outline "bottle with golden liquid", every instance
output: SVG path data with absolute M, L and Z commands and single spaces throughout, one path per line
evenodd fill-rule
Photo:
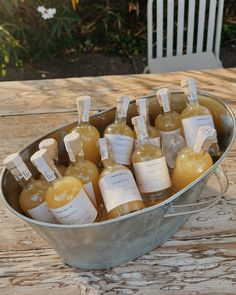
M 32 175 L 30 171 L 22 159 L 19 153 L 14 153 L 5 158 L 3 162 L 6 167 L 14 177 L 22 188 L 19 199 L 19 204 L 22 210 L 27 216 L 39 221 L 50 223 L 57 223 L 56 220 L 49 210 L 46 203 L 45 199 L 46 193 L 48 189 L 48 183 L 44 180 L 38 179 L 40 180 L 35 180 Z
M 59 223 L 64 224 L 83 224 L 92 223 L 96 220 L 98 213 L 92 201 L 87 194 L 83 188 L 82 182 L 76 178 L 72 176 L 68 176 L 62 177 L 59 171 L 56 167 L 53 161 L 50 157 L 46 149 L 41 149 L 32 155 L 31 159 L 32 163 L 36 166 L 40 173 L 42 173 L 47 181 L 51 184 L 50 185 L 46 193 L 46 199 L 47 205 L 51 212 L 55 217 Z
M 115 122 L 107 126 L 104 132 L 105 137 L 107 138 L 111 146 L 112 152 L 114 159 L 117 164 L 127 165 L 131 165 L 131 157 L 133 149 L 134 137 L 134 133 L 132 129 L 126 124 L 127 113 L 130 100 L 129 96 L 124 96 L 117 99 L 116 112 Z
M 89 96 L 82 96 L 77 99 L 78 119 L 78 126 L 77 126 L 70 131 L 74 132 L 73 131 L 80 133 L 81 136 L 85 159 L 86 159 L 92 162 L 97 165 L 98 165 L 100 160 L 98 144 L 98 140 L 100 136 L 99 132 L 98 131 L 94 126 L 89 123 L 89 115 L 91 103 L 91 97 Z
M 156 93 L 159 103 L 162 109 L 162 114 L 158 115 L 155 121 L 156 128 L 160 131 L 162 142 L 162 149 L 165 155 L 167 163 L 170 168 L 174 168 L 176 158 L 179 151 L 186 146 L 186 142 L 181 134 L 181 120 L 179 114 L 171 110 L 169 100 L 170 96 L 168 88 L 160 88 Z
M 149 104 L 147 99 L 145 98 L 141 98 L 136 100 L 137 110 L 138 108 L 139 115 L 143 115 L 145 118 L 147 129 L 148 134 L 150 142 L 158 147 L 160 147 L 160 134 L 158 130 L 154 127 L 150 125 L 149 114 Z M 138 145 L 138 141 L 136 137 L 135 142 L 135 149 Z
M 99 180 L 99 184 L 102 195 L 107 212 L 108 218 L 113 218 L 121 216 L 144 208 L 144 204 L 139 192 L 131 171 L 126 167 L 115 162 L 112 155 L 111 149 L 107 142 L 106 138 L 100 138 L 99 142 L 101 157 L 104 168 L 100 175 Z
M 215 128 L 212 115 L 209 110 L 205 107 L 199 104 L 196 84 L 194 79 L 190 78 L 191 79 L 182 80 L 181 85 L 186 96 L 186 101 L 187 107 L 183 111 L 180 116 L 182 121 L 182 124 L 186 141 L 188 147 L 193 147 L 194 145 L 198 128 L 205 125 L 212 126 L 210 127 Z M 209 151 L 212 156 L 220 156 L 219 146 L 217 140 L 217 136 L 214 142 L 210 148 Z
M 201 126 L 197 132 L 195 143 L 193 147 L 186 147 L 180 151 L 177 157 L 175 166 L 173 170 L 172 177 L 172 184 L 176 190 L 180 190 L 192 182 L 205 172 L 208 169 L 213 165 L 213 162 L 208 150 L 212 143 L 215 142 L 216 136 L 216 130 L 210 126 Z
M 136 181 L 140 192 L 144 200 L 145 206 L 149 206 L 154 205 L 161 202 L 169 197 L 171 193 L 171 183 L 167 166 L 165 157 L 161 149 L 151 144 L 148 135 L 144 116 L 137 116 L 132 118 L 132 122 L 138 139 L 140 143 L 138 148 L 134 151 L 132 156 L 132 160 Z
M 60 171 L 61 175 L 65 175 L 64 174 L 66 170 L 66 166 L 59 164 L 58 153 L 58 144 L 56 140 L 52 138 L 47 138 L 49 139 L 42 140 L 39 144 L 39 149 L 43 149 L 43 148 L 47 149 L 51 158 L 54 162 L 59 171 Z M 41 173 L 40 178 L 44 178 L 44 177 Z
M 65 176 L 73 176 L 79 179 L 82 183 L 87 193 L 96 205 L 99 206 L 102 204 L 102 199 L 98 183 L 99 178 L 99 174 L 97 166 L 92 162 L 84 158 L 84 154 L 81 137 L 79 133 L 73 132 L 64 137 L 64 141 L 66 149 L 68 153 L 70 161 L 71 162 L 65 172 Z

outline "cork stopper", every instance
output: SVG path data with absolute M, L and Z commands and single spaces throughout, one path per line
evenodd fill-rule
M 64 139 L 65 147 L 69 156 L 70 160 L 73 162 L 75 162 L 75 155 L 79 155 L 83 157 L 84 155 L 81 138 L 79 133 L 77 132 L 72 132 L 68 134 L 64 137 Z
M 216 142 L 216 140 L 217 134 L 215 129 L 210 126 L 205 125 L 207 126 L 202 126 L 198 128 L 195 144 L 193 148 L 193 150 L 197 153 L 198 153 L 202 150 L 208 150 L 211 145 Z
M 141 115 L 145 116 L 145 120 L 146 119 L 148 111 L 148 100 L 147 102 L 146 98 L 140 98 L 136 100 L 137 110 L 138 108 L 139 115 Z
M 170 95 L 169 90 L 166 88 L 163 88 L 159 89 L 156 93 L 157 98 L 160 105 L 163 109 L 163 110 L 165 113 L 170 111 L 170 105 L 169 101 Z
M 52 159 L 51 158 L 49 153 L 47 149 L 40 149 L 40 150 L 36 152 L 32 155 L 30 159 L 33 164 L 38 170 L 46 179 L 46 180 L 50 182 L 56 179 L 56 177 L 53 169 L 51 166 Z
M 89 122 L 89 115 L 91 103 L 91 97 L 89 96 L 81 96 L 77 98 L 76 101 L 78 113 L 78 123 L 80 124 L 81 120 L 83 122 Z
M 3 161 L 3 163 L 6 167 L 16 179 L 19 178 L 23 178 L 26 180 L 28 180 L 32 175 L 30 171 L 22 159 L 19 153 L 13 153 L 5 158 Z
M 119 119 L 124 118 L 128 117 L 127 116 L 128 109 L 130 101 L 130 98 L 127 96 L 120 96 L 122 97 L 118 97 L 116 102 L 117 112 L 117 116 Z
M 189 78 L 187 79 L 183 79 L 181 82 L 181 87 L 182 87 L 185 94 L 188 98 L 190 100 L 197 100 L 197 89 L 195 80 L 193 78 Z
M 56 140 L 52 138 L 51 138 L 43 140 L 39 144 L 39 149 L 45 149 L 43 148 L 47 149 L 49 154 L 51 158 L 57 161 L 58 161 L 58 144 Z
M 143 115 L 139 115 L 141 116 L 136 116 L 131 119 L 132 123 L 134 126 L 135 131 L 138 139 L 143 139 L 148 137 L 147 129 L 146 127 L 145 116 Z

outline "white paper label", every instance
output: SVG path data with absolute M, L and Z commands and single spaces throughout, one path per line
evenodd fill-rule
M 13 162 L 15 165 L 17 169 L 21 174 L 22 177 L 26 180 L 28 180 L 32 175 L 28 168 L 24 162 L 21 158 L 22 157 L 18 156 L 13 160 Z
M 86 96 L 84 97 L 83 98 L 83 108 L 82 121 L 84 122 L 88 122 L 89 120 L 89 114 L 90 110 L 91 100 L 90 96 Z
M 129 170 L 120 170 L 109 174 L 105 176 L 99 180 L 99 184 L 105 205 L 108 212 L 117 207 L 128 202 L 142 200 L 136 184 L 132 174 Z
M 37 168 L 43 175 L 46 179 L 47 181 L 51 182 L 56 179 L 56 177 L 53 170 L 49 167 L 47 163 L 44 159 L 43 157 L 40 157 L 34 160 L 34 161 L 37 167 Z
M 140 192 L 142 193 L 157 192 L 167 188 L 171 186 L 171 183 L 165 157 L 161 157 L 161 158 L 153 160 L 137 163 L 133 163 L 133 164 L 135 175 Z
M 175 130 L 169 131 L 160 131 L 161 136 L 162 138 L 166 136 L 166 137 L 176 135 L 180 135 L 180 128 Z
M 108 152 L 108 148 L 106 138 L 99 138 L 99 143 L 101 158 L 101 160 L 105 160 L 108 159 L 109 155 Z
M 139 114 L 144 116 L 146 120 L 147 112 L 147 105 L 146 100 L 145 98 L 141 98 L 137 100 L 136 103 L 139 109 Z
M 161 144 L 160 146 L 160 137 L 155 137 L 157 138 L 149 138 L 149 142 L 153 145 L 160 148 Z M 137 139 L 135 139 L 134 142 L 134 148 L 137 149 L 140 144 L 140 141 Z
M 113 156 L 115 161 L 119 164 L 130 165 L 131 163 L 131 157 L 133 149 L 133 145 L 134 139 L 131 137 L 122 135 L 114 134 L 105 134 L 105 136 L 109 141 L 111 145 Z
M 94 222 L 97 216 L 97 211 L 89 199 L 83 188 L 79 193 L 74 199 L 64 206 L 59 208 L 54 209 L 50 209 L 53 214 L 60 223 L 65 224 L 81 224 L 90 223 Z
M 183 127 L 186 141 L 188 147 L 193 147 L 194 146 L 197 134 L 197 131 L 199 127 L 207 125 L 215 129 L 213 119 L 211 115 L 205 115 L 203 116 L 199 116 L 183 119 L 182 122 Z M 216 142 L 217 144 L 217 140 L 216 138 Z
M 46 202 L 43 202 L 43 203 L 32 209 L 28 210 L 27 211 L 32 218 L 39 221 L 50 223 L 58 223 L 54 216 L 53 215 L 48 208 Z
M 84 188 L 87 193 L 94 203 L 97 205 L 96 196 L 95 198 L 95 193 L 94 191 L 92 182 L 88 182 L 90 183 L 84 184 Z
M 160 89 L 159 88 L 159 92 L 158 90 L 160 97 L 160 104 L 163 108 L 163 110 L 165 113 L 170 111 L 169 98 L 169 94 L 168 89 L 164 88 Z

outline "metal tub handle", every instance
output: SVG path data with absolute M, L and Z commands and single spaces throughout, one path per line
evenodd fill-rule
M 216 176 L 220 186 L 220 192 L 218 196 L 212 196 L 210 200 L 208 201 L 201 202 L 189 204 L 181 205 L 174 205 L 171 203 L 168 207 L 164 217 L 171 217 L 190 214 L 197 213 L 210 208 L 216 204 L 223 196 L 226 192 L 228 188 L 229 182 L 228 184 L 228 179 L 226 173 L 222 167 L 223 166 L 219 165 L 214 172 L 215 176 Z

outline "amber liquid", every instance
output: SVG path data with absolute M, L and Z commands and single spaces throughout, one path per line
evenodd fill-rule
M 156 159 L 163 157 L 163 153 L 161 149 L 149 143 L 145 143 L 141 145 L 133 152 L 132 159 L 132 163 L 137 163 L 144 162 Z M 142 194 L 145 206 L 147 207 L 158 204 L 159 203 L 169 198 L 172 193 L 171 187 L 157 192 L 143 193 Z
M 181 128 L 181 122 L 180 115 L 177 113 L 172 111 L 170 112 L 158 115 L 155 121 L 155 126 L 157 130 L 166 132 L 175 130 Z
M 22 191 L 19 198 L 19 203 L 21 208 L 26 215 L 30 217 L 29 213 L 28 215 L 28 210 L 32 209 L 38 206 L 44 202 L 45 200 L 46 193 L 48 189 L 48 183 L 44 180 L 36 180 L 32 179 L 26 186 Z
M 59 208 L 64 206 L 70 202 L 75 198 L 77 197 L 83 187 L 83 185 L 81 181 L 74 177 L 70 176 L 65 176 L 65 177 L 58 179 L 56 179 L 48 189 L 46 194 L 46 198 L 47 204 L 50 209 L 54 209 Z M 92 201 L 90 202 L 94 205 Z
M 98 165 L 100 161 L 100 157 L 99 153 L 98 142 L 100 135 L 98 131 L 94 126 L 89 124 L 90 123 L 81 123 L 80 125 L 75 127 L 70 131 L 74 131 L 78 132 L 81 136 L 84 154 L 85 159 L 86 159 L 92 162 L 96 165 Z
M 110 219 L 117 217 L 136 211 L 144 208 L 144 204 L 142 200 L 137 200 L 135 201 L 127 202 L 127 203 L 120 205 L 108 212 L 107 213 L 107 217 Z M 115 162 L 110 164 L 108 163 L 106 164 L 106 168 L 102 171 L 99 177 L 99 179 L 101 179 L 108 174 L 109 174 L 113 172 L 126 169 L 129 170 L 129 169 L 122 165 L 115 164 Z
M 204 151 L 200 151 L 200 153 L 195 153 L 192 148 L 187 147 L 180 151 L 179 153 L 176 160 L 176 164 L 173 170 L 172 177 L 172 183 L 173 187 L 177 190 L 180 190 L 192 182 L 196 179 L 206 171 L 213 165 L 213 162 L 211 157 L 209 153 Z
M 135 137 L 134 132 L 124 121 L 117 121 L 107 126 L 104 132 L 104 134 L 116 134 L 128 136 L 133 138 Z
M 83 183 L 81 184 L 86 184 L 92 182 L 92 184 L 96 198 L 97 203 L 98 207 L 103 203 L 98 183 L 99 177 L 99 173 L 97 168 L 95 164 L 90 161 L 86 160 L 82 160 L 77 162 L 76 162 L 69 165 L 65 172 L 65 176 L 72 176 L 77 178 Z

